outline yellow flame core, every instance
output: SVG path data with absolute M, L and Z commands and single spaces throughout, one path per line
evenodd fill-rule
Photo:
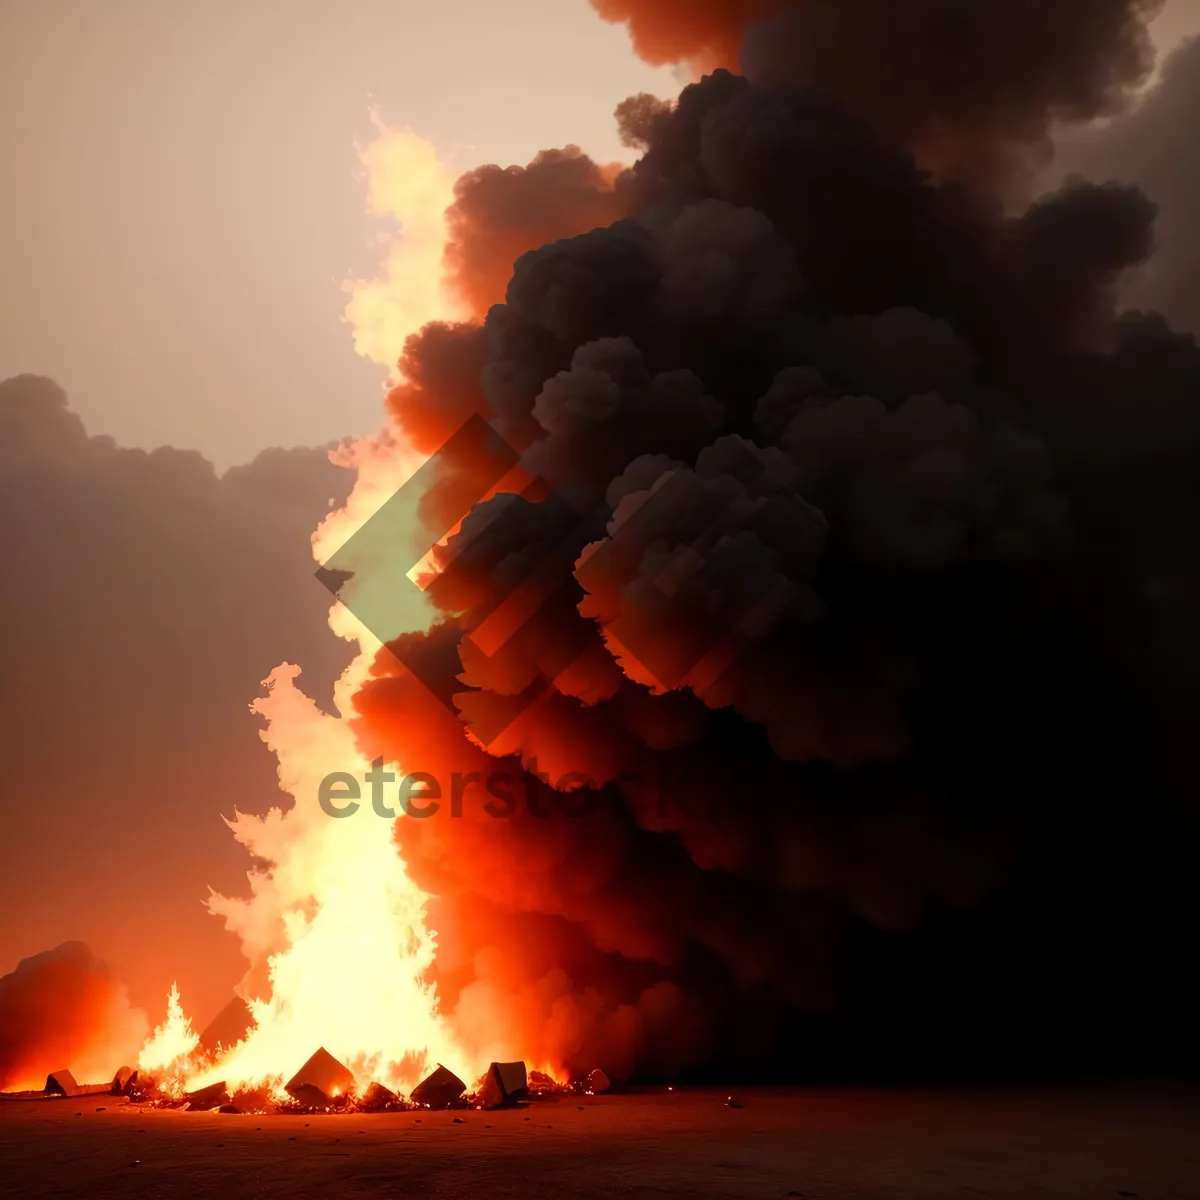
M 454 199 L 455 173 L 439 159 L 434 147 L 409 130 L 393 130 L 373 113 L 377 136 L 359 155 L 366 172 L 369 213 L 398 222 L 400 232 L 390 238 L 382 275 L 376 279 L 352 281 L 345 286 L 351 297 L 344 313 L 354 332 L 356 352 L 392 371 L 403 350 L 406 339 L 431 320 L 462 320 L 469 315 L 462 303 L 446 288 L 444 258 L 448 239 L 446 211 Z
M 156 1027 L 140 1053 L 138 1060 L 138 1069 L 154 1076 L 167 1093 L 178 1093 L 183 1090 L 184 1082 L 193 1069 L 193 1059 L 199 1040 L 183 1010 L 177 985 L 173 983 L 168 997 L 166 1018 Z
M 365 794 L 362 809 L 346 819 L 329 818 L 316 801 L 320 784 L 329 773 L 345 772 L 361 782 L 371 765 L 360 752 L 345 717 L 380 644 L 340 603 L 329 615 L 333 631 L 358 643 L 359 653 L 335 688 L 335 714 L 324 712 L 297 687 L 298 668 L 284 663 L 267 679 L 268 693 L 251 707 L 268 722 L 262 738 L 277 757 L 280 786 L 296 800 L 287 812 L 275 807 L 263 817 L 237 813 L 229 823 L 235 837 L 263 867 L 249 872 L 250 898 L 210 897 L 209 906 L 240 939 L 251 962 L 268 958 L 270 998 L 249 1002 L 256 1026 L 245 1040 L 188 1081 L 191 1088 L 218 1080 L 248 1087 L 291 1075 L 320 1045 L 351 1068 L 359 1088 L 374 1080 L 407 1090 L 438 1061 L 471 1074 L 482 1068 L 458 1042 L 438 1008 L 437 994 L 425 980 L 437 942 L 425 922 L 427 896 L 410 880 L 394 840 L 391 822 L 372 814 Z M 359 472 L 347 507 L 329 516 L 313 538 L 318 560 L 358 529 L 419 465 L 422 459 L 392 437 L 379 437 L 344 447 L 341 459 Z M 394 634 L 428 626 L 430 611 L 421 600 L 399 616 Z M 387 572 L 372 568 L 360 586 L 388 587 Z M 404 560 L 393 543 L 386 561 Z M 414 544 L 420 540 L 414 512 Z
M 336 602 L 328 620 L 334 633 L 357 644 L 360 651 L 335 688 L 334 713 L 324 712 L 297 687 L 298 667 L 283 663 L 265 681 L 269 692 L 250 707 L 267 721 L 261 736 L 277 758 L 280 785 L 295 803 L 258 816 L 235 813 L 229 828 L 260 865 L 248 872 L 249 898 L 210 897 L 209 906 L 239 938 L 250 963 L 267 962 L 268 996 L 248 1001 L 256 1024 L 242 1042 L 195 1068 L 192 1057 L 198 1043 L 172 988 L 166 1020 L 146 1045 L 141 1060 L 148 1072 L 180 1072 L 189 1090 L 222 1080 L 231 1088 L 265 1086 L 279 1099 L 284 1082 L 321 1046 L 352 1069 L 358 1090 L 373 1080 L 407 1090 L 438 1061 L 471 1080 L 487 1065 L 454 1035 L 426 978 L 436 947 L 436 934 L 426 926 L 426 896 L 410 879 L 393 837 L 392 823 L 370 812 L 369 798 L 352 818 L 332 819 L 318 806 L 318 787 L 329 773 L 346 772 L 361 781 L 369 767 L 345 718 L 381 644 L 352 614 L 356 598 L 346 595 L 350 608 Z M 403 234 L 390 249 L 382 281 L 353 284 L 347 313 L 359 352 L 389 366 L 395 363 L 406 337 L 432 319 L 458 313 L 443 285 L 446 207 L 452 198 L 453 177 L 430 146 L 411 133 L 392 131 L 377 120 L 379 138 L 361 154 L 369 175 L 371 209 L 398 218 Z M 312 537 L 318 563 L 342 546 L 416 470 L 423 461 L 394 430 L 346 444 L 333 457 L 356 473 L 356 482 L 345 508 L 329 514 Z M 425 548 L 414 508 L 411 558 L 391 539 L 387 545 L 361 545 L 362 570 L 347 586 L 401 593 L 392 577 Z M 432 612 L 419 593 L 388 636 L 429 627 Z

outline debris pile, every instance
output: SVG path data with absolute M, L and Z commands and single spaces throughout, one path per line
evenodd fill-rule
M 457 1103 L 466 1091 L 466 1085 L 459 1077 L 439 1063 L 436 1070 L 414 1088 L 410 1096 L 412 1103 L 419 1107 L 434 1109 L 448 1108 Z
M 219 1107 L 230 1102 L 230 1098 L 224 1082 L 218 1082 L 185 1094 L 184 1098 L 184 1107 L 190 1111 L 204 1111 Z
M 73 1097 L 80 1094 L 80 1088 L 70 1070 L 62 1069 L 51 1073 L 46 1079 L 44 1090 L 47 1094 L 68 1097 Z
M 321 1046 L 308 1060 L 285 1086 L 286 1091 L 300 1106 L 316 1109 L 344 1106 L 353 1093 L 355 1081 L 351 1071 Z
M 114 1075 L 111 1086 L 112 1095 L 129 1095 L 137 1083 L 138 1071 L 127 1066 L 121 1066 Z
M 109 1083 L 79 1084 L 69 1069 L 56 1070 L 47 1077 L 43 1092 L 19 1093 L 19 1098 L 40 1099 L 78 1097 L 103 1093 L 127 1098 L 130 1103 L 165 1109 L 234 1114 L 280 1112 L 302 1113 L 339 1112 L 377 1113 L 425 1110 L 470 1109 L 492 1110 L 517 1106 L 528 1099 L 561 1094 L 598 1094 L 610 1090 L 613 1082 L 599 1069 L 566 1084 L 541 1071 L 528 1071 L 524 1061 L 494 1062 L 472 1090 L 457 1074 L 440 1064 L 405 1096 L 374 1080 L 359 1093 L 351 1069 L 321 1046 L 280 1090 L 279 1081 L 232 1089 L 224 1080 L 183 1093 L 177 1079 L 162 1081 L 129 1066 L 120 1066 Z M 223 1044 L 221 1034 L 235 1028 L 245 1014 L 243 1001 L 234 1001 L 210 1027 L 215 1045 Z M 18 1098 L 16 1092 L 4 1098 Z
M 76 1097 L 109 1093 L 112 1087 L 110 1083 L 90 1084 L 78 1084 L 70 1070 L 63 1069 L 52 1072 L 47 1078 L 44 1089 L 45 1094 L 67 1097 Z
M 478 1093 L 479 1107 L 486 1109 L 493 1109 L 511 1106 L 523 1099 L 529 1094 L 526 1064 L 522 1061 L 505 1063 L 493 1062 L 488 1069 Z
M 378 1082 L 372 1082 L 357 1103 L 357 1111 L 368 1113 L 395 1111 L 404 1111 L 409 1107 L 397 1094 Z

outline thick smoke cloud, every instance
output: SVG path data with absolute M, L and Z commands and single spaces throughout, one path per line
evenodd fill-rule
M 150 1028 L 145 1012 L 131 1007 L 127 991 L 83 942 L 66 942 L 54 949 L 22 960 L 12 972 L 0 978 L 0 1091 L 41 1088 L 49 1072 L 68 1067 L 80 1082 L 105 1082 L 120 1065 L 133 1063 Z
M 480 319 L 492 304 L 503 297 L 515 258 L 538 245 L 610 223 L 618 214 L 610 175 L 574 146 L 540 152 L 528 166 L 504 168 L 485 164 L 459 178 L 455 188 L 455 201 L 447 213 L 451 241 L 446 258 L 452 284 Z
M 706 68 L 720 66 L 735 67 L 742 37 L 748 25 L 783 9 L 787 0 L 704 0 L 700 3 L 676 0 L 592 0 L 594 9 L 607 21 L 627 24 L 635 51 L 643 58 L 654 64 L 687 62 Z
M 624 214 L 626 202 L 613 188 L 617 168 L 603 169 L 575 146 L 541 152 L 526 167 L 485 165 L 463 175 L 455 184 L 455 199 L 447 212 L 448 244 L 443 258 L 449 285 L 479 321 L 492 305 L 504 299 L 514 261 L 538 246 L 606 226 Z M 481 387 L 485 350 L 483 333 L 476 324 L 432 323 L 414 337 L 400 360 L 402 380 L 388 397 L 388 411 L 415 447 L 432 453 L 473 413 L 491 413 Z M 629 113 L 630 130 L 636 130 L 664 107 L 652 97 L 640 97 Z M 516 380 L 496 377 L 506 364 L 491 367 L 493 389 L 515 385 Z
M 0 923 L 0 960 L 10 966 L 23 956 L 73 936 L 101 948 L 140 1006 L 157 1016 L 176 971 L 184 1001 L 201 1023 L 224 1003 L 243 968 L 237 950 L 203 906 L 208 886 L 235 892 L 246 868 L 242 855 L 219 816 L 262 809 L 278 792 L 273 768 L 246 707 L 262 690 L 259 682 L 281 661 L 302 661 L 317 697 L 326 699 L 347 652 L 325 628 L 328 596 L 313 577 L 309 538 L 331 501 L 344 497 L 351 474 L 329 463 L 325 450 L 272 450 L 220 477 L 199 454 L 166 448 L 146 453 L 88 434 L 59 387 L 45 378 L 23 376 L 0 383 L 0 552 L 8 580 L 0 593 L 4 847 L 0 907 L 22 918 Z
M 1192 38 L 1177 49 L 1163 64 L 1161 79 L 1135 110 L 1099 129 L 1069 133 L 1060 138 L 1054 170 L 1058 175 L 1079 174 L 1090 178 L 1127 180 L 1138 184 L 1158 208 L 1154 237 L 1159 251 L 1139 276 L 1129 281 L 1123 293 L 1128 303 L 1162 312 L 1180 328 L 1200 332 L 1200 251 L 1195 234 L 1194 215 L 1200 206 L 1200 171 L 1194 151 L 1200 114 L 1200 38 Z
M 911 149 L 925 165 L 944 173 L 994 176 L 1012 167 L 1015 154 L 1048 149 L 1047 132 L 1053 120 L 1078 121 L 1119 109 L 1153 64 L 1153 51 L 1145 24 L 1161 6 L 1161 0 L 1074 0 L 1048 5 L 1036 0 L 921 0 L 899 4 L 884 0 L 722 0 L 701 4 L 667 0 L 592 0 L 603 18 L 628 23 L 636 50 L 652 62 L 694 61 L 706 69 L 718 65 L 741 70 L 755 82 L 781 82 L 818 89 L 835 97 L 894 144 Z
M 1011 217 L 985 180 L 934 180 L 910 156 L 911 140 L 958 111 L 990 164 L 1015 135 L 1038 138 L 1052 109 L 1083 114 L 1107 103 L 1142 70 L 1134 7 L 1071 5 L 1079 44 L 1039 5 L 1028 62 L 1069 66 L 1065 74 L 1010 71 L 984 76 L 978 104 L 931 80 L 924 125 L 903 115 L 881 135 L 856 99 L 714 72 L 666 107 L 635 98 L 620 117 L 644 156 L 614 183 L 622 219 L 525 253 L 481 326 L 430 330 L 409 345 L 416 390 L 391 397 L 400 424 L 446 431 L 478 411 L 518 449 L 531 487 L 480 502 L 448 543 L 434 594 L 447 619 L 395 648 L 454 700 L 451 712 L 387 651 L 356 701 L 363 746 L 416 772 L 484 778 L 436 816 L 396 823 L 411 875 L 435 895 L 439 985 L 448 1007 L 572 1068 L 652 1073 L 782 1062 L 811 1070 L 980 1069 L 1086 1061 L 1101 1037 L 1114 1057 L 1152 1061 L 1191 1004 L 1177 941 L 1194 915 L 1181 869 L 1197 835 L 1185 761 L 1198 649 L 1188 623 L 1200 575 L 1191 536 L 1200 441 L 1200 350 L 1157 316 L 1118 311 L 1118 287 L 1152 253 L 1155 206 L 1134 187 L 1073 181 Z M 861 5 L 813 5 L 800 12 L 853 27 Z M 491 617 L 518 595 L 503 638 Z M 1139 979 L 1139 997 L 1111 984 L 1114 975 Z M 1048 94 L 1031 92 L 1030 76 L 1055 79 Z

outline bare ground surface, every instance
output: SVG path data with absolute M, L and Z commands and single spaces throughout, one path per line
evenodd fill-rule
M 106 1096 L 0 1104 L 0 1196 L 175 1197 L 393 1196 L 429 1200 L 443 1198 L 676 1196 L 846 1198 L 1083 1198 L 1101 1200 L 1200 1200 L 1200 1093 L 1133 1087 L 1125 1089 L 981 1092 L 746 1090 L 735 1093 L 743 1108 L 726 1107 L 724 1093 L 705 1090 L 652 1091 L 597 1097 L 558 1096 L 508 1111 L 299 1116 L 154 1111 Z

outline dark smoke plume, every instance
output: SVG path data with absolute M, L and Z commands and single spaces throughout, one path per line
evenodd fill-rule
M 1097 129 L 1069 132 L 1060 138 L 1054 169 L 1059 176 L 1075 174 L 1091 178 L 1126 180 L 1138 184 L 1158 208 L 1155 237 L 1159 252 L 1122 292 L 1129 303 L 1163 312 L 1175 325 L 1194 333 L 1200 332 L 1200 244 L 1195 235 L 1195 214 L 1200 208 L 1200 168 L 1195 151 L 1200 121 L 1200 37 L 1185 42 L 1164 62 L 1161 79 L 1132 112 Z
M 780 82 L 819 89 L 836 98 L 889 140 L 914 152 L 923 164 L 944 173 L 996 174 L 1012 166 L 1016 154 L 1048 150 L 1047 131 L 1052 121 L 1082 121 L 1123 107 L 1130 90 L 1147 77 L 1154 55 L 1145 24 L 1161 6 L 1161 0 L 1007 0 L 905 0 L 707 0 L 592 0 L 605 19 L 628 23 L 635 49 L 651 62 L 685 62 L 739 69 L 755 82 Z
M 481 319 L 492 303 L 502 298 L 516 258 L 532 247 L 609 223 L 619 215 L 610 172 L 606 172 L 575 147 L 541 152 L 526 168 L 486 165 L 465 174 L 456 184 L 456 198 L 448 213 L 451 246 L 446 258 L 450 276 L 462 298 Z
M 574 1069 L 666 1075 L 683 1069 L 980 1070 L 1088 1063 L 1175 1063 L 1195 994 L 1180 953 L 1197 912 L 1185 879 L 1198 834 L 1188 750 L 1196 709 L 1200 423 L 1200 349 L 1157 314 L 1119 310 L 1121 284 L 1153 255 L 1155 204 L 1134 186 L 1073 180 L 1011 216 L 1002 202 L 1015 152 L 1040 144 L 1051 121 L 1109 111 L 1146 72 L 1145 5 L 1116 0 L 1012 5 L 813 3 L 798 5 L 599 5 L 605 16 L 630 19 L 639 48 L 657 60 L 723 54 L 742 42 L 750 80 L 718 69 L 668 105 L 636 96 L 617 111 L 624 138 L 645 153 L 611 184 L 616 220 L 600 221 L 587 184 L 576 232 L 518 257 L 504 296 L 478 325 L 432 326 L 410 342 L 392 414 L 428 450 L 479 413 L 521 454 L 528 487 L 477 503 L 441 555 L 445 571 L 431 587 L 445 621 L 394 646 L 415 673 L 384 652 L 356 701 L 363 746 L 412 771 L 489 778 L 466 792 L 460 815 L 396 823 L 412 876 L 435 896 L 439 985 L 447 1003 Z M 459 243 L 494 276 L 486 245 L 512 198 L 488 199 L 504 172 L 464 180 L 458 203 L 482 235 Z M 479 466 L 461 463 L 429 500 L 430 529 L 446 527 Z M 503 638 L 476 623 L 515 593 L 522 601 Z M 554 176 L 543 203 L 561 234 L 570 197 Z

